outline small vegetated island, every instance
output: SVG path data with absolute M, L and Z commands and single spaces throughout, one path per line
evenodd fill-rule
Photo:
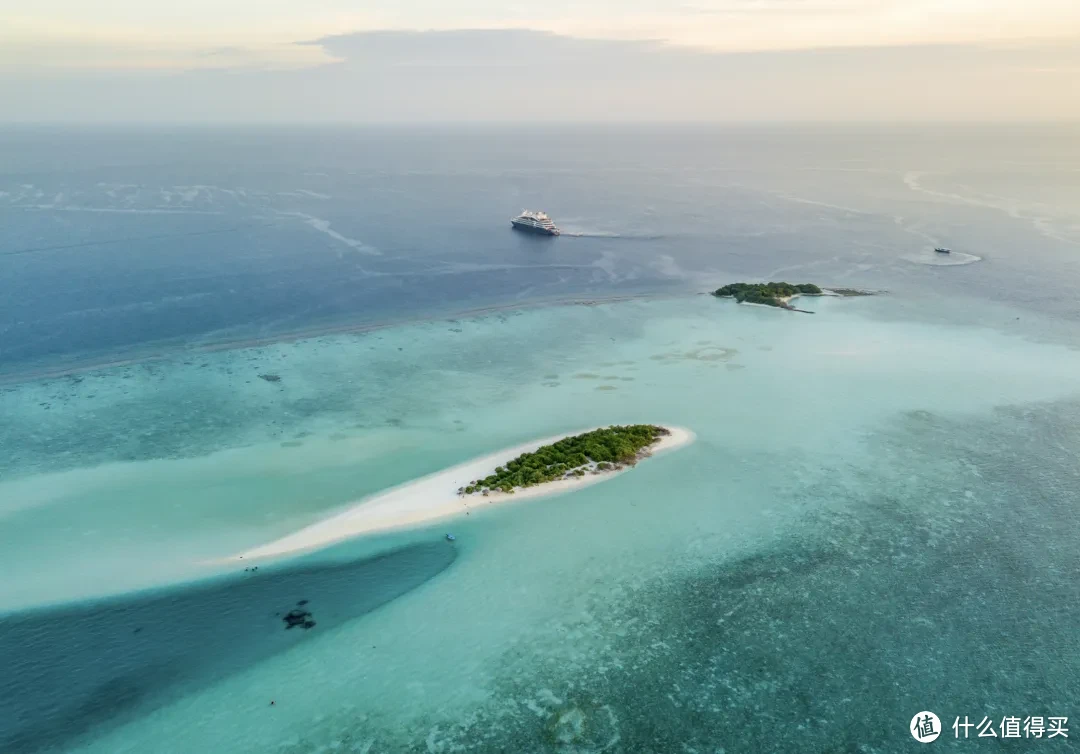
M 823 290 L 815 284 L 792 284 L 784 282 L 769 282 L 767 283 L 736 283 L 725 285 L 712 293 L 717 297 L 732 297 L 739 303 L 754 303 L 786 308 L 790 308 L 789 299 L 801 294 L 814 295 L 823 295 Z
M 512 493 L 515 488 L 527 488 L 551 482 L 584 476 L 588 473 L 599 473 L 618 470 L 635 464 L 649 454 L 649 448 L 671 433 L 667 428 L 653 425 L 627 425 L 608 427 L 565 438 L 529 453 L 524 453 L 505 465 L 497 467 L 492 475 L 474 481 L 459 490 L 459 494 L 468 495 L 495 492 Z
M 783 282 L 770 282 L 766 283 L 735 283 L 726 285 L 711 293 L 717 297 L 733 297 L 737 303 L 747 303 L 760 304 L 782 308 L 794 311 L 806 311 L 797 309 L 790 303 L 791 299 L 803 295 L 832 295 L 845 297 L 873 295 L 874 291 L 846 288 L 823 289 L 817 285 L 808 283 L 794 284 Z

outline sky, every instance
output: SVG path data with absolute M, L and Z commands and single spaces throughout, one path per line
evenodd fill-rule
M 367 122 L 505 120 L 936 120 L 1080 119 L 1080 3 L 1076 0 L 554 0 L 527 3 L 513 0 L 223 0 L 0 0 L 0 122 Z M 524 81 L 536 101 L 517 103 Z

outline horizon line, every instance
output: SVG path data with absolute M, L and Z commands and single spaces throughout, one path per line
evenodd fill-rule
M 449 119 L 439 120 L 258 120 L 198 120 L 168 121 L 138 120 L 120 121 L 50 120 L 0 121 L 0 129 L 69 128 L 84 130 L 111 128 L 146 129 L 155 128 L 291 128 L 302 129 L 347 128 L 534 127 L 664 127 L 687 126 L 716 127 L 747 126 L 838 126 L 847 125 L 870 126 L 930 126 L 937 127 L 983 125 L 1080 125 L 1080 117 L 1051 118 L 1022 116 L 991 119 L 977 117 L 929 119 L 919 118 L 905 119 L 894 117 L 834 119 L 764 118 L 641 120 L 634 119 L 608 120 L 585 119 L 581 120 L 564 119 L 536 120 L 517 119 L 491 120 Z

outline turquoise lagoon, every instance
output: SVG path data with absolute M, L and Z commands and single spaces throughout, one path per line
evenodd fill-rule
M 963 324 L 897 296 L 803 299 L 813 316 L 742 306 L 701 295 L 496 311 L 484 315 L 222 351 L 187 350 L 162 358 L 1 389 L 5 469 L 0 494 L 0 638 L 7 671 L 0 735 L 11 750 L 123 754 L 211 752 L 900 751 L 911 745 L 907 721 L 923 708 L 942 716 L 1067 715 L 1078 710 L 1077 504 L 1080 499 L 1080 355 L 1030 315 L 985 303 Z M 698 441 L 604 483 L 561 496 L 489 507 L 450 521 L 350 541 L 298 558 L 260 564 L 257 573 L 219 559 L 283 536 L 392 486 L 508 446 L 588 426 L 627 422 L 669 423 L 691 428 Z M 311 631 L 284 631 L 280 615 L 303 598 L 319 624 Z

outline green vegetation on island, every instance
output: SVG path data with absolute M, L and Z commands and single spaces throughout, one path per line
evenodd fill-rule
M 493 491 L 512 492 L 517 487 L 525 488 L 574 476 L 581 477 L 589 471 L 608 471 L 634 464 L 647 453 L 647 448 L 671 433 L 666 428 L 653 425 L 626 425 L 609 427 L 566 438 L 521 455 L 506 464 L 495 469 L 494 473 L 482 479 L 476 480 L 458 491 L 464 494 L 485 493 Z
M 813 284 L 792 284 L 784 282 L 770 282 L 766 283 L 737 283 L 726 285 L 713 292 L 714 297 L 733 297 L 739 303 L 756 303 L 779 307 L 789 308 L 785 300 L 800 294 L 819 295 L 823 293 L 821 288 Z

